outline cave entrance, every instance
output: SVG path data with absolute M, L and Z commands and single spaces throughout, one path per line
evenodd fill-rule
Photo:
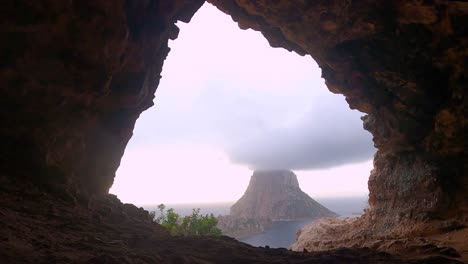
M 371 169 L 374 150 L 370 134 L 362 128 L 361 113 L 350 109 L 343 96 L 330 93 L 325 86 L 321 71 L 310 56 L 303 57 L 282 49 L 273 49 L 259 32 L 241 29 L 227 16 L 206 2 L 189 24 L 178 24 L 181 30 L 178 39 L 169 43 L 172 50 L 165 62 L 161 82 L 156 93 L 155 106 L 143 113 L 137 122 L 132 139 L 127 147 L 111 191 L 123 201 L 145 206 L 161 204 L 233 202 L 243 195 L 253 169 L 291 169 L 297 174 L 302 190 L 314 198 L 361 196 L 367 198 L 367 180 Z

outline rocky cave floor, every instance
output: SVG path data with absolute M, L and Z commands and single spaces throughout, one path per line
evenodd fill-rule
M 394 227 L 381 228 L 377 231 L 373 230 L 372 225 L 373 221 L 366 214 L 360 217 L 346 218 L 323 218 L 300 229 L 296 235 L 296 241 L 290 248 L 298 252 L 304 249 L 311 251 L 322 251 L 340 247 L 357 248 L 366 248 L 389 253 L 402 255 L 408 258 L 417 258 L 423 256 L 440 256 L 451 257 L 468 264 L 468 228 L 459 222 L 455 221 L 444 221 L 432 220 L 427 222 L 413 223 L 400 223 Z
M 214 238 L 206 237 L 171 237 L 158 225 L 151 222 L 146 211 L 129 204 L 122 204 L 113 194 L 97 199 L 78 199 L 59 188 L 50 188 L 22 182 L 14 182 L 6 177 L 0 177 L 0 263 L 169 263 L 312 263 L 462 263 L 461 261 L 445 256 L 426 254 L 408 257 L 392 255 L 366 248 L 360 249 L 342 249 L 319 252 L 295 252 L 285 249 L 256 248 L 227 237 Z

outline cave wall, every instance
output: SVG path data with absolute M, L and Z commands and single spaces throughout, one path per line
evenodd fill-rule
M 175 1 L 42 1 L 9 1 L 3 4 L 0 18 L 3 35 L 0 45 L 2 52 L 0 71 L 1 94 L 0 98 L 2 127 L 0 135 L 3 140 L 0 155 L 1 174 L 17 178 L 27 178 L 39 183 L 56 184 L 74 191 L 82 192 L 86 195 L 108 193 L 126 145 L 131 136 L 135 122 L 141 112 L 153 105 L 154 94 L 159 82 L 163 62 L 169 52 L 168 41 L 177 37 L 178 29 L 174 24 L 178 19 L 187 23 L 204 1 L 179 0 Z
M 466 76 L 468 4 L 460 1 L 278 1 L 208 0 L 230 16 L 244 29 L 249 28 L 261 31 L 273 47 L 282 47 L 302 55 L 310 54 L 322 68 L 322 74 L 330 91 L 343 94 L 351 107 L 367 114 L 364 118 L 364 127 L 372 133 L 377 152 L 369 181 L 371 217 L 385 217 L 383 223 L 403 219 L 423 219 L 433 216 L 441 218 L 453 217 L 464 218 L 467 214 L 467 178 L 464 168 L 464 111 L 467 80 Z M 188 22 L 204 1 L 177 0 L 173 1 L 12 1 L 3 4 L 1 19 L 2 30 L 0 76 L 1 90 L 0 105 L 2 147 L 0 151 L 1 175 L 21 180 L 26 179 L 42 184 L 51 184 L 87 195 L 104 194 L 110 187 L 138 115 L 153 104 L 154 93 L 158 85 L 163 62 L 169 51 L 167 41 L 177 37 L 178 30 L 174 23 L 178 20 Z

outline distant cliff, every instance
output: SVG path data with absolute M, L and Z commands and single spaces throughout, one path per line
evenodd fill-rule
M 315 219 L 323 217 L 333 217 L 338 215 L 329 210 L 314 200 L 300 189 L 296 175 L 292 171 L 286 170 L 263 170 L 261 171 L 255 171 L 251 177 L 249 185 L 245 193 L 230 209 L 230 215 L 226 216 L 220 216 L 218 226 L 226 235 L 239 238 L 245 236 L 260 233 L 271 227 L 273 221 L 289 221 L 311 219 Z
M 270 219 L 274 221 L 281 221 L 298 220 L 338 216 L 335 213 L 329 210 L 314 200 L 300 189 L 296 175 L 292 171 L 286 170 L 264 170 L 262 171 L 255 171 L 252 176 L 248 187 L 244 195 L 231 207 L 230 214 L 238 217 L 258 219 Z

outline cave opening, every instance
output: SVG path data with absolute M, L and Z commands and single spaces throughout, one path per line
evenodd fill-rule
M 188 215 L 191 208 L 202 207 L 202 212 L 228 215 L 230 205 L 240 198 L 245 191 L 254 170 L 291 170 L 296 173 L 302 190 L 342 216 L 357 216 L 367 204 L 367 183 L 375 150 L 372 143 L 371 134 L 362 128 L 361 112 L 350 109 L 343 96 L 330 93 L 321 77 L 321 70 L 310 56 L 302 56 L 281 48 L 272 48 L 267 41 L 259 32 L 239 29 L 237 24 L 211 4 L 205 3 L 188 24 L 179 22 L 180 32 L 176 40 L 169 42 L 171 50 L 164 64 L 161 81 L 155 95 L 155 106 L 145 111 L 137 121 L 132 138 L 127 146 L 110 192 L 115 194 L 123 201 L 140 205 L 151 211 L 161 202 Z M 210 211 L 210 206 L 217 208 Z
M 362 188 L 339 189 L 353 183 L 340 183 L 337 174 L 351 178 L 356 177 L 353 181 L 367 182 L 374 150 L 370 134 L 362 128 L 361 112 L 350 110 L 343 96 L 330 93 L 321 77 L 321 70 L 310 56 L 302 56 L 282 49 L 272 48 L 260 33 L 250 30 L 242 30 L 227 16 L 210 4 L 205 3 L 188 24 L 179 24 L 181 31 L 177 39 L 170 43 L 171 51 L 164 65 L 161 82 L 155 95 L 155 106 L 144 112 L 137 122 L 132 139 L 129 143 L 111 192 L 119 193 L 118 189 L 139 181 L 136 174 L 146 174 L 145 181 L 154 178 L 156 182 L 147 182 L 135 188 L 137 193 L 147 192 L 141 195 L 151 196 L 151 192 L 162 192 L 159 182 L 165 174 L 174 175 L 170 170 L 187 169 L 176 173 L 189 180 L 190 169 L 197 169 L 197 163 L 209 163 L 218 160 L 236 165 L 230 169 L 235 171 L 234 175 L 223 177 L 223 181 L 252 169 L 291 169 L 304 172 L 304 179 L 312 170 L 319 171 L 311 174 L 312 180 L 322 174 L 331 179 L 320 188 L 331 188 L 334 183 L 336 189 L 322 194 L 328 195 L 342 191 L 348 194 L 362 194 Z M 198 185 L 196 180 L 187 185 L 191 188 L 200 188 L 216 178 L 207 178 Z M 176 192 L 176 187 L 182 177 L 167 185 L 168 192 Z M 224 197 L 218 201 L 239 197 L 239 192 L 230 197 L 214 191 L 211 195 Z M 328 171 L 333 168 L 356 163 L 360 165 L 339 169 L 336 173 Z M 127 200 L 139 204 L 150 201 L 146 199 L 138 200 Z M 242 193 L 248 179 L 244 178 L 240 187 Z M 160 166 L 169 165 L 159 172 L 154 171 Z M 186 198 L 176 202 L 187 202 L 194 199 Z M 237 185 L 233 182 L 227 182 L 224 186 Z M 207 201 L 202 198 L 197 198 L 197 202 Z M 219 170 L 211 174 L 224 174 Z M 210 189 L 200 189 L 204 194 Z M 208 156 L 210 160 L 198 159 Z M 125 201 L 129 197 L 122 193 Z M 216 181 L 215 186 L 224 183 Z M 190 190 L 183 189 L 180 194 Z M 320 189 L 312 189 L 319 193 Z M 171 158 L 164 160 L 164 156 Z
M 467 4 L 461 1 L 273 1 L 208 0 L 238 23 L 239 27 L 261 32 L 270 45 L 313 57 L 322 70 L 322 75 L 330 91 L 345 95 L 349 107 L 366 113 L 363 124 L 372 134 L 377 150 L 368 183 L 370 209 L 355 221 L 338 221 L 308 229 L 300 235 L 304 238 L 295 252 L 247 247 L 235 240 L 204 238 L 196 239 L 171 237 L 148 217 L 148 212 L 131 204 L 124 204 L 113 195 L 108 193 L 138 117 L 153 104 L 153 95 L 159 84 L 163 63 L 168 53 L 168 40 L 177 38 L 179 29 L 174 25 L 178 20 L 187 22 L 205 1 L 103 1 L 16 1 L 4 5 L 2 16 L 2 60 L 0 71 L 2 90 L 0 115 L 2 120 L 0 158 L 1 171 L 0 178 L 0 259 L 2 263 L 103 263 L 132 263 L 186 263 L 288 263 L 350 259 L 365 263 L 408 263 L 425 263 L 430 262 L 453 263 L 458 256 L 467 263 L 468 181 L 464 151 L 467 82 L 466 73 L 466 38 Z M 142 193 L 147 189 L 156 194 L 171 188 L 157 182 L 133 189 Z M 126 183 L 139 182 L 135 172 Z M 197 189 L 193 182 L 179 181 L 192 189 Z M 246 67 L 254 64 L 248 57 L 244 62 Z M 253 122 L 243 127 L 254 128 L 258 122 Z M 178 77 L 190 74 L 191 69 Z M 397 255 L 380 254 L 384 251 Z M 130 144 L 125 159 L 131 151 Z

